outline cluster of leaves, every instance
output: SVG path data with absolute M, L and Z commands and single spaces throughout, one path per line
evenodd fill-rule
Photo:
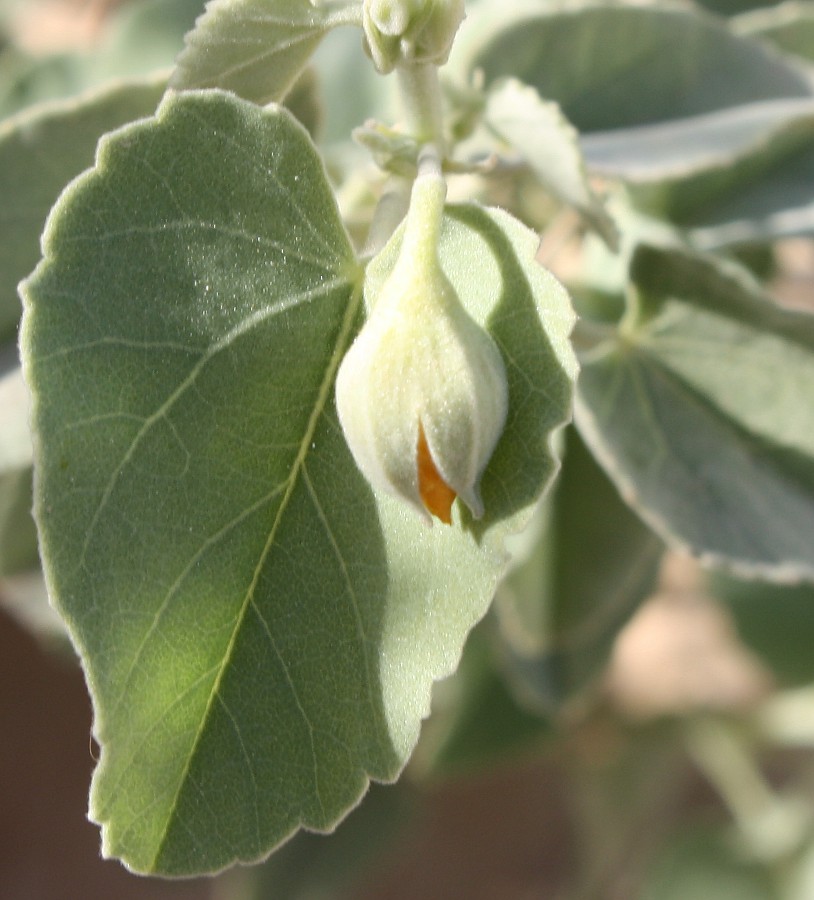
M 459 703 L 432 755 L 435 768 L 488 759 L 520 743 L 549 738 L 562 713 L 591 691 L 620 629 L 655 587 L 665 546 L 687 550 L 718 572 L 712 584 L 782 685 L 807 685 L 814 586 L 814 316 L 777 305 L 744 260 L 769 259 L 777 241 L 814 231 L 814 37 L 806 38 L 811 6 L 798 3 L 721 18 L 699 7 L 666 3 L 475 4 L 444 70 L 453 189 L 468 199 L 449 208 L 440 251 L 446 274 L 503 351 L 509 374 L 510 420 L 484 481 L 485 520 L 429 529 L 393 500 L 372 491 L 356 470 L 337 424 L 331 392 L 336 369 L 361 320 L 365 265 L 352 240 L 365 234 L 385 179 L 413 171 L 416 147 L 397 129 L 389 87 L 361 52 L 359 4 L 272 0 L 215 0 L 191 32 L 174 69 L 169 68 L 200 6 L 187 0 L 148 0 L 123 8 L 98 54 L 31 60 L 8 41 L 0 50 L 7 86 L 0 106 L 0 576 L 15 576 L 36 566 L 26 394 L 15 345 L 20 310 L 16 287 L 40 259 L 38 238 L 50 209 L 40 264 L 25 284 L 24 366 L 33 391 L 40 545 L 51 596 L 80 652 L 93 697 L 101 758 L 92 789 L 91 816 L 103 826 L 104 850 L 141 872 L 192 874 L 261 858 L 298 828 L 329 830 L 362 796 L 370 779 L 395 780 L 414 749 L 434 681 L 456 669 L 465 639 L 497 594 L 489 632 L 473 642 L 459 673 Z M 790 838 L 747 867 L 724 842 L 703 845 L 711 873 L 736 896 L 776 897 L 769 875 L 782 867 L 784 898 L 804 897 L 811 886 L 808 818 L 802 813 Z M 563 289 L 535 262 L 539 231 L 577 233 L 582 234 L 565 278 L 580 318 L 572 337 L 581 366 L 569 428 L 575 364 L 568 336 L 573 320 Z M 649 897 L 685 896 L 656 869 Z M 380 275 L 392 264 L 398 233 L 377 259 Z

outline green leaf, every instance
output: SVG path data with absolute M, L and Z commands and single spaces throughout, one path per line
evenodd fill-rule
M 19 365 L 4 371 L 6 358 L 16 359 L 13 346 L 8 346 L 0 355 L 0 577 L 36 567 L 37 561 L 37 539 L 31 514 L 32 496 L 31 481 L 32 449 L 28 426 L 28 395 Z
M 165 77 L 153 77 L 141 82 L 119 85 L 80 98 L 37 107 L 0 123 L 0 195 L 3 199 L 0 209 L 0 339 L 14 334 L 21 311 L 16 285 L 33 267 L 39 258 L 39 239 L 47 214 L 67 182 L 93 163 L 94 148 L 101 135 L 129 121 L 153 113 L 164 89 Z
M 306 67 L 298 77 L 285 99 L 284 105 L 306 129 L 313 140 L 316 140 L 323 130 L 324 110 L 321 101 L 317 71 L 312 67 Z
M 746 581 L 729 577 L 721 573 L 710 573 L 709 582 L 712 593 L 726 605 L 733 617 L 741 639 L 768 667 L 781 686 L 786 687 L 803 685 L 814 682 L 814 656 L 811 649 L 811 637 L 814 632 L 814 584 L 778 585 L 757 581 Z
M 0 58 L 0 120 L 17 113 L 39 102 L 56 100 L 78 94 L 89 86 L 89 79 L 80 56 L 65 53 L 39 58 L 31 57 L 14 48 L 9 48 Z
M 476 9 L 455 53 L 455 66 L 469 72 L 482 68 L 487 83 L 503 76 L 513 76 L 535 87 L 544 99 L 558 102 L 568 120 L 583 132 L 618 128 L 706 113 L 726 107 L 773 98 L 811 95 L 810 81 L 804 72 L 751 39 L 735 36 L 723 22 L 693 7 L 669 3 L 613 3 L 581 2 L 564 6 L 486 4 Z
M 732 20 L 732 27 L 737 33 L 761 39 L 769 42 L 784 52 L 794 54 L 810 61 L 814 61 L 814 3 L 803 0 L 788 0 L 775 5 L 746 12 Z
M 584 445 L 575 429 L 568 429 L 562 474 L 540 508 L 536 538 L 525 557 L 498 589 L 496 609 L 511 654 L 507 663 L 517 689 L 528 704 L 549 714 L 555 713 L 603 670 L 616 635 L 654 587 L 664 545 L 626 505 Z
M 307 0 L 212 0 L 192 31 L 187 35 L 185 48 L 179 57 L 170 84 L 177 90 L 216 87 L 231 91 L 245 99 L 261 105 L 283 98 L 327 32 L 340 25 L 359 24 L 361 20 L 361 6 L 358 0 L 343 0 L 314 4 Z
M 640 246 L 633 259 L 631 305 L 618 333 L 611 332 L 583 354 L 576 417 L 582 435 L 625 497 L 662 536 L 709 561 L 773 580 L 814 578 L 814 338 L 814 316 L 782 309 L 768 300 L 744 270 L 683 251 Z
M 781 161 L 768 177 L 744 184 L 743 190 L 733 191 L 731 196 L 720 200 L 716 206 L 704 211 L 710 214 L 705 221 L 696 223 L 691 230 L 691 240 L 703 251 L 777 241 L 783 238 L 799 236 L 811 236 L 814 232 L 814 198 L 811 194 L 811 186 L 814 175 L 814 152 L 808 150 Z
M 375 495 L 356 469 L 337 423 L 332 397 L 334 374 L 361 316 L 361 277 L 314 146 L 294 119 L 278 108 L 264 110 L 222 92 L 187 92 L 165 99 L 156 118 L 127 127 L 101 141 L 96 169 L 68 188 L 46 228 L 45 259 L 24 288 L 27 305 L 23 333 L 26 373 L 35 395 L 38 480 L 36 505 L 44 562 L 54 599 L 80 650 L 95 703 L 95 733 L 102 749 L 92 789 L 91 815 L 103 825 L 103 850 L 138 871 L 191 875 L 262 857 L 300 826 L 327 831 L 361 798 L 369 779 L 393 780 L 408 758 L 429 705 L 431 682 L 454 669 L 467 631 L 484 614 L 504 566 L 502 544 L 508 531 L 521 527 L 556 466 L 548 439 L 568 416 L 575 365 L 566 340 L 573 318 L 565 291 L 534 262 L 538 238 L 502 212 L 456 207 L 445 224 L 441 251 L 444 267 L 474 316 L 487 325 L 506 354 L 512 418 L 483 480 L 487 516 L 480 523 L 431 528 L 396 499 Z
M 535 89 L 512 78 L 496 83 L 488 93 L 484 115 L 485 125 L 525 159 L 548 191 L 563 202 L 576 208 L 610 247 L 615 248 L 618 243 L 618 234 L 611 218 L 590 185 L 582 156 L 577 132 L 563 116 L 557 104 L 543 101 Z
M 684 228 L 699 229 L 693 238 L 707 247 L 740 241 L 765 240 L 791 234 L 810 233 L 814 226 L 814 193 L 811 188 L 814 165 L 814 98 L 801 98 L 754 103 L 698 117 L 585 136 L 583 146 L 590 168 L 607 176 L 624 178 L 631 186 L 632 195 L 640 207 L 666 217 Z
M 783 136 L 796 131 L 801 139 L 807 137 L 810 143 L 810 122 L 814 108 L 814 97 L 783 98 L 744 104 L 712 113 L 605 132 L 596 132 L 583 136 L 582 147 L 590 168 L 606 176 L 620 178 L 635 184 L 657 184 L 671 179 L 683 182 L 702 173 L 725 169 L 741 159 L 752 157 Z

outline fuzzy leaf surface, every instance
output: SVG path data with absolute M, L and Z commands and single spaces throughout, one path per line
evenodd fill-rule
M 430 529 L 401 502 L 374 494 L 354 465 L 335 417 L 332 378 L 361 318 L 361 272 L 343 228 L 321 163 L 305 131 L 278 107 L 265 110 L 221 92 L 184 92 L 165 99 L 156 118 L 131 125 L 102 140 L 95 169 L 68 188 L 46 228 L 43 262 L 25 286 L 24 353 L 27 378 L 33 389 L 38 475 L 36 506 L 44 563 L 53 597 L 81 653 L 93 696 L 101 756 L 92 787 L 91 816 L 103 825 L 103 850 L 138 871 L 180 875 L 206 872 L 262 857 L 300 826 L 327 831 L 360 799 L 370 779 L 393 780 L 406 762 L 429 707 L 431 683 L 454 669 L 468 630 L 484 614 L 504 565 L 503 538 L 522 524 L 557 466 L 548 440 L 568 416 L 575 365 L 566 340 L 573 318 L 565 291 L 533 261 L 538 239 L 504 213 L 455 208 L 443 229 L 442 263 L 475 317 L 488 327 L 505 352 L 513 415 L 484 478 L 485 519 Z
M 361 5 L 353 0 L 344 0 L 315 4 L 307 0 L 213 0 L 186 39 L 186 46 L 178 59 L 170 86 L 180 90 L 200 88 L 220 88 L 231 91 L 244 99 L 263 104 L 282 99 L 327 32 L 335 27 L 361 22 Z
M 683 251 L 641 246 L 633 257 L 631 305 L 619 333 L 584 354 L 578 394 L 577 421 L 582 435 L 625 497 L 662 536 L 713 563 L 772 580 L 789 581 L 814 578 L 814 413 L 814 315 L 781 309 L 766 298 L 744 270 Z

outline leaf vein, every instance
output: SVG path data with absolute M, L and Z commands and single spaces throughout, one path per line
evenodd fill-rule
M 373 673 L 369 650 L 369 640 L 366 632 L 357 594 L 344 557 L 334 534 L 326 513 L 319 499 L 309 474 L 305 463 L 303 463 L 302 472 L 303 480 L 309 492 L 312 502 L 341 570 L 351 604 L 356 627 L 362 651 L 365 669 L 365 686 L 369 705 L 371 710 L 373 721 L 378 722 L 379 718 L 372 691 Z
M 334 288 L 347 283 L 346 277 L 339 277 L 322 284 L 317 288 L 294 295 L 285 302 L 258 310 L 245 318 L 219 340 L 214 343 L 192 368 L 188 374 L 170 394 L 154 413 L 145 419 L 144 423 L 113 470 L 88 527 L 77 562 L 76 572 L 84 566 L 88 550 L 100 518 L 110 499 L 123 472 L 152 427 L 163 418 L 194 383 L 207 364 L 237 339 L 275 315 L 331 292 Z
M 258 852 L 262 845 L 258 792 L 258 785 L 253 765 L 237 721 L 222 696 L 219 694 L 218 699 L 224 712 L 229 719 L 231 723 L 240 746 L 241 750 L 253 788 L 252 794 L 255 825 L 255 829 Z
M 261 622 L 265 622 L 257 606 L 255 594 L 260 576 L 272 547 L 309 449 L 313 435 L 330 393 L 338 367 L 348 343 L 361 299 L 361 280 L 357 280 L 345 312 L 326 371 L 317 393 L 314 406 L 305 429 L 303 437 L 292 465 L 285 492 L 270 528 L 268 538 L 261 554 L 239 611 L 216 678 L 187 758 L 179 777 L 175 797 L 166 821 L 163 839 L 159 843 L 155 859 L 160 857 L 164 842 L 169 839 L 171 819 L 197 748 L 202 738 L 214 702 L 234 652 L 238 636 L 250 608 L 254 609 Z M 311 748 L 314 759 L 316 799 L 324 813 L 324 808 L 319 789 L 316 757 L 311 723 L 302 711 L 311 736 Z M 267 627 L 267 631 L 293 691 L 289 672 L 273 641 L 271 631 Z M 301 702 L 295 691 L 294 700 L 301 708 Z

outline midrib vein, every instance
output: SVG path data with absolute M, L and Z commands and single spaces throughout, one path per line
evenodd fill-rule
M 248 610 L 254 598 L 256 588 L 265 563 L 272 548 L 289 502 L 294 491 L 320 417 L 323 412 L 334 382 L 334 376 L 345 351 L 362 296 L 361 280 L 358 279 L 344 316 L 336 342 L 303 437 L 292 465 L 286 489 L 242 603 L 219 670 L 214 682 L 186 761 L 180 773 L 177 788 L 168 809 L 164 831 L 158 843 L 153 863 L 154 868 L 160 859 L 169 838 L 171 824 L 190 769 L 233 654 L 236 643 Z M 295 700 L 299 707 L 299 699 L 295 692 Z

